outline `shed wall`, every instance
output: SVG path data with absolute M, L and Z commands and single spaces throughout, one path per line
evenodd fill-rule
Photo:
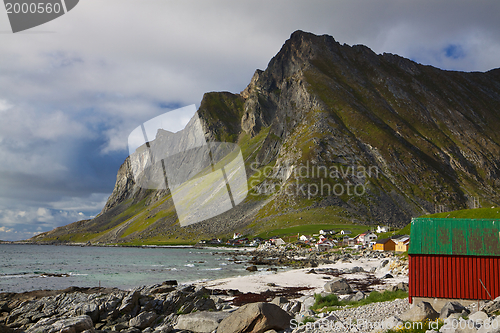
M 500 257 L 484 256 L 444 255 L 435 255 L 409 254 L 409 298 L 416 297 L 447 298 L 468 299 L 493 299 L 500 296 Z M 481 284 L 480 278 L 491 296 L 491 298 Z

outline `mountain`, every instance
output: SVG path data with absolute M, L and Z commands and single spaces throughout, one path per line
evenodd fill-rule
M 271 61 L 265 71 L 257 70 L 242 93 L 214 92 L 204 94 L 198 113 L 207 140 L 237 143 L 241 147 L 251 190 L 245 201 L 231 210 L 203 222 L 180 227 L 169 190 L 148 190 L 140 188 L 135 182 L 129 156 L 119 169 L 114 190 L 100 215 L 91 220 L 77 222 L 34 237 L 32 241 L 80 241 L 126 243 L 154 242 L 179 243 L 232 234 L 235 230 L 245 234 L 257 234 L 269 230 L 301 224 L 344 223 L 406 225 L 411 218 L 440 210 L 467 209 L 477 198 L 483 206 L 499 205 L 500 167 L 500 68 L 485 72 L 465 72 L 449 71 L 422 65 L 396 55 L 386 53 L 378 55 L 363 45 L 341 45 L 330 36 L 295 31 Z

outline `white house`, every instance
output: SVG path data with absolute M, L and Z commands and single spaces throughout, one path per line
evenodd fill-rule
M 341 230 L 340 233 L 342 235 L 352 234 L 353 233 L 349 230 Z
M 303 235 L 299 237 L 300 242 L 301 241 L 304 241 L 305 242 L 309 240 L 309 237 L 305 235 Z
M 240 233 L 234 233 L 233 235 L 233 239 L 237 239 L 242 237 L 242 234 Z
M 368 244 L 378 238 L 377 235 L 371 232 L 360 234 L 357 240 L 358 243 L 364 244 Z
M 323 241 L 325 242 L 320 242 L 314 245 L 318 251 L 325 251 L 333 248 L 334 244 L 334 243 L 328 240 Z
M 274 245 L 279 246 L 285 245 L 286 243 L 282 238 L 278 238 L 276 239 L 272 239 L 270 240 Z
M 377 226 L 377 228 L 376 232 L 378 233 L 382 233 L 389 232 L 389 227 L 387 226 Z

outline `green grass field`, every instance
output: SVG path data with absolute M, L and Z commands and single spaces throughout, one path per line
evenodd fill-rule
M 484 208 L 468 209 L 460 210 L 449 212 L 433 214 L 421 216 L 423 218 L 460 218 L 483 219 L 500 219 L 500 207 L 495 207 L 491 208 Z

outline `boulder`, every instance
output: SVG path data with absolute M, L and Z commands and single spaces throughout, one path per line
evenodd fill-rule
M 366 296 L 362 291 L 358 291 L 351 299 L 353 301 L 360 301 L 367 297 Z
M 93 327 L 93 323 L 90 317 L 86 315 L 83 315 L 70 318 L 57 320 L 52 318 L 40 321 L 36 324 L 30 327 L 26 332 L 41 333 L 53 333 L 57 332 L 64 333 L 80 333 L 87 330 L 91 332 L 95 332 Z
M 186 330 L 200 333 L 211 332 L 215 330 L 219 325 L 221 321 L 231 314 L 227 312 L 218 312 L 202 311 L 179 316 L 176 324 L 174 329 L 182 330 Z
M 262 333 L 272 329 L 280 331 L 290 327 L 291 316 L 275 304 L 259 302 L 247 304 L 235 311 L 221 322 L 217 330 L 218 333 Z
M 119 311 L 123 313 L 128 313 L 132 311 L 138 303 L 138 301 L 140 297 L 140 293 L 137 291 L 131 291 L 123 298 Z
M 88 302 L 82 304 L 75 309 L 75 314 L 78 315 L 87 315 L 91 318 L 93 322 L 97 322 L 99 319 L 99 305 L 93 302 Z
M 154 322 L 157 317 L 156 313 L 154 312 L 143 312 L 141 313 L 135 317 L 129 320 L 129 327 L 134 327 L 138 328 L 142 330 L 149 326 Z
M 435 311 L 431 304 L 427 302 L 420 302 L 401 315 L 400 319 L 404 321 L 423 321 L 427 319 L 433 320 L 438 318 L 439 314 Z
M 257 266 L 250 266 L 246 268 L 247 271 L 254 272 L 258 271 L 258 270 Z
M 488 321 L 482 325 L 481 326 L 477 331 L 477 333 L 500 333 L 500 318 L 496 318 Z
M 477 311 L 469 316 L 469 319 L 479 324 L 481 324 L 486 321 L 487 321 L 489 317 L 488 316 L 485 312 L 481 311 Z
M 500 310 L 500 296 L 496 298 L 491 302 L 490 302 L 487 304 L 485 306 L 482 310 L 490 314 Z
M 397 284 L 397 289 L 400 290 L 407 292 L 409 291 L 409 284 L 405 282 L 401 282 Z
M 444 319 L 448 318 L 451 314 L 458 313 L 463 313 L 461 312 L 465 310 L 465 307 L 460 304 L 459 302 L 455 301 L 450 301 L 452 302 L 447 302 L 443 307 L 440 312 L 440 319 Z
M 276 297 L 270 302 L 279 306 L 280 306 L 284 304 L 289 303 L 288 299 L 284 297 Z
M 402 322 L 400 318 L 393 316 L 387 318 L 380 322 L 380 324 L 375 328 L 373 332 L 375 333 L 384 332 L 388 330 L 388 329 L 395 330 L 404 327 L 404 323 Z
M 325 292 L 340 294 L 347 294 L 352 292 L 352 290 L 347 281 L 345 278 L 337 277 L 332 280 L 324 285 Z
M 150 292 L 152 294 L 164 293 L 168 293 L 175 290 L 176 288 L 175 286 L 171 285 L 162 285 L 151 289 Z

